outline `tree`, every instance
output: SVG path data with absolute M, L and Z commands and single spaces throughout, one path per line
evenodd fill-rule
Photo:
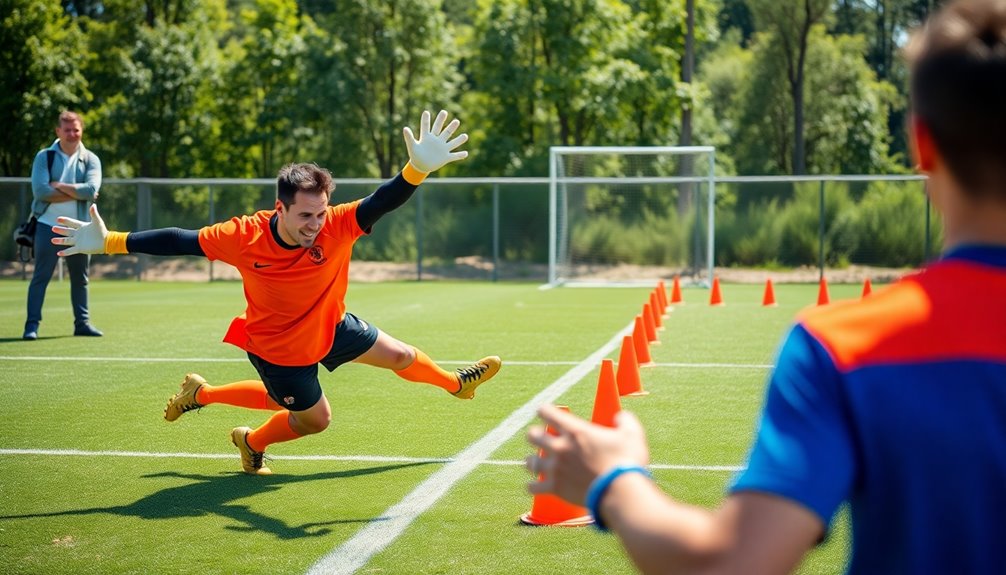
M 272 177 L 280 166 L 300 157 L 303 150 L 315 148 L 315 131 L 307 124 L 314 81 L 307 72 L 310 47 L 322 34 L 309 16 L 298 16 L 296 0 L 255 0 L 253 4 L 239 13 L 242 35 L 231 48 L 233 57 L 224 71 L 227 80 L 224 90 L 234 107 L 221 120 L 225 126 L 224 131 L 231 134 L 239 148 L 257 158 L 253 173 L 260 177 Z
M 684 4 L 657 0 L 607 1 L 566 0 L 507 0 L 481 3 L 474 27 L 471 55 L 465 66 L 470 70 L 474 93 L 465 97 L 466 108 L 479 110 L 479 125 L 493 135 L 492 141 L 474 144 L 480 151 L 484 145 L 494 153 L 470 163 L 470 168 L 497 173 L 544 173 L 549 145 L 666 145 L 676 141 L 681 108 L 691 97 L 691 87 L 679 80 L 686 25 Z M 704 39 L 713 15 L 709 2 L 696 2 L 696 39 Z
M 792 168 L 793 174 L 804 174 L 806 170 L 806 158 L 804 124 L 805 120 L 805 83 L 808 40 L 813 25 L 823 20 L 830 6 L 830 0 L 749 0 L 749 5 L 761 29 L 772 33 L 779 45 L 780 53 L 784 60 L 790 98 L 792 99 L 793 127 Z
M 311 73 L 323 98 L 324 122 L 319 133 L 328 148 L 324 153 L 330 165 L 343 175 L 390 177 L 403 166 L 407 158 L 402 136 L 402 126 L 415 124 L 425 108 L 435 113 L 443 108 L 458 114 L 455 98 L 460 79 L 456 66 L 453 29 L 444 16 L 438 0 L 348 0 L 340 3 L 338 13 L 318 17 L 318 24 L 328 35 L 330 45 L 323 59 L 315 52 Z
M 721 6 L 717 16 L 717 21 L 720 31 L 725 34 L 731 29 L 735 29 L 739 31 L 741 45 L 746 46 L 749 40 L 755 31 L 753 17 L 750 10 L 744 0 L 721 0 Z
M 127 163 L 132 169 L 133 175 L 151 177 L 181 177 L 194 175 L 197 166 L 192 159 L 202 156 L 193 150 L 203 147 L 213 130 L 213 116 L 216 110 L 197 105 L 211 100 L 202 96 L 214 89 L 220 71 L 213 23 L 218 22 L 223 1 L 203 2 L 190 16 L 191 20 L 174 25 L 157 18 L 153 26 L 142 24 L 129 33 L 136 37 L 131 45 L 106 55 L 104 72 L 118 89 L 99 102 L 99 125 L 104 139 L 118 152 L 115 159 Z M 120 29 L 117 24 L 106 22 L 109 31 Z M 182 10 L 176 6 L 170 14 L 176 15 Z
M 87 57 L 83 36 L 73 21 L 64 15 L 60 7 L 44 0 L 0 0 L 0 107 L 0 122 L 5 127 L 0 132 L 0 176 L 27 176 L 37 150 L 54 140 L 53 128 L 57 125 L 58 114 L 65 109 L 74 109 L 84 112 L 90 98 L 87 81 L 81 70 L 82 60 Z
M 819 25 L 813 30 L 809 44 L 808 65 L 814 70 L 807 75 L 807 116 L 811 118 L 806 127 L 808 166 L 814 173 L 862 174 L 889 173 L 899 171 L 890 157 L 889 146 L 888 119 L 891 109 L 897 98 L 897 90 L 893 85 L 878 78 L 862 56 L 866 42 L 862 36 L 828 36 Z
M 542 119 L 539 112 L 539 86 L 537 71 L 540 49 L 534 38 L 536 24 L 526 3 L 517 1 L 481 2 L 472 37 L 479 40 L 470 44 L 467 62 L 472 88 L 464 95 L 463 108 L 473 112 L 472 146 L 479 150 L 465 162 L 473 173 L 519 174 L 528 169 L 528 164 L 537 152 Z M 542 161 L 536 170 L 546 170 Z
M 895 169 L 889 154 L 887 124 L 889 110 L 896 97 L 895 88 L 888 83 L 878 80 L 863 58 L 864 39 L 860 36 L 828 36 L 821 25 L 813 27 L 808 37 L 807 64 L 806 135 L 807 171 L 814 173 L 884 173 Z M 735 47 L 722 50 L 701 69 L 712 90 L 714 104 L 726 128 L 732 132 L 732 146 L 727 150 L 735 159 L 740 173 L 755 174 L 790 173 L 793 141 L 793 101 L 780 86 L 786 86 L 786 64 L 780 53 L 782 48 L 771 35 L 758 34 L 750 51 Z

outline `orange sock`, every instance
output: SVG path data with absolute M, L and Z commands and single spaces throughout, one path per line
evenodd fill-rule
M 442 388 L 452 393 L 460 391 L 460 384 L 456 374 L 447 371 L 438 366 L 427 354 L 417 348 L 413 348 L 416 355 L 414 362 L 404 369 L 394 372 L 400 377 L 409 381 L 432 384 Z
M 196 395 L 196 401 L 203 405 L 218 403 L 255 409 L 276 411 L 282 409 L 269 395 L 263 382 L 258 380 L 245 380 L 219 386 L 204 385 Z
M 275 443 L 288 441 L 296 439 L 302 436 L 292 429 L 289 422 L 290 412 L 285 409 L 276 413 L 264 424 L 247 435 L 246 440 L 249 446 L 253 449 L 260 452 L 264 451 L 268 445 Z

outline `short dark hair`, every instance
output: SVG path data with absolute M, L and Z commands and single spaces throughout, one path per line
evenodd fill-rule
M 929 129 L 936 147 L 953 176 L 972 197 L 996 197 L 1006 201 L 1006 3 L 1002 0 L 960 0 L 949 4 L 929 19 L 928 23 L 914 35 L 907 50 L 911 71 L 910 95 L 912 111 Z
M 313 163 L 292 163 L 284 166 L 280 169 L 277 178 L 277 197 L 284 207 L 288 207 L 293 203 L 295 194 L 299 192 L 330 195 L 335 188 L 330 172 Z
M 84 127 L 84 123 L 82 118 L 77 112 L 66 110 L 61 112 L 58 118 L 58 125 L 61 125 L 63 123 L 75 122 L 79 122 L 82 128 Z

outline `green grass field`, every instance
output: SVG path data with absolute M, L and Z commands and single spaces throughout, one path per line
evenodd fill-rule
M 348 309 L 452 368 L 492 353 L 504 358 L 502 371 L 470 401 L 460 401 L 436 388 L 402 381 L 388 371 L 353 364 L 320 376 L 334 413 L 327 432 L 271 447 L 273 477 L 244 476 L 228 434 L 235 425 L 259 426 L 269 414 L 216 404 L 170 424 L 161 419 L 164 405 L 186 372 L 198 372 L 214 384 L 257 377 L 241 350 L 220 342 L 231 318 L 244 309 L 240 283 L 164 283 L 98 280 L 91 285 L 91 313 L 104 338 L 73 338 L 68 282 L 50 284 L 39 341 L 21 342 L 27 282 L 2 281 L 0 287 L 0 505 L 0 572 L 7 574 L 306 573 L 318 562 L 319 571 L 352 572 L 353 549 L 367 558 L 356 573 L 589 574 L 631 573 L 633 569 L 614 538 L 589 528 L 532 528 L 517 521 L 532 506 L 522 459 L 531 452 L 523 436 L 532 399 L 561 382 L 575 383 L 556 399 L 581 416 L 590 416 L 598 375 L 598 351 L 618 361 L 617 334 L 628 326 L 649 296 L 649 289 L 540 289 L 532 284 L 438 283 L 352 284 Z M 712 508 L 721 498 L 734 472 L 702 468 L 742 465 L 750 442 L 768 371 L 779 339 L 798 310 L 816 301 L 817 285 L 776 285 L 779 308 L 761 308 L 762 286 L 723 285 L 726 307 L 710 307 L 706 290 L 685 289 L 685 302 L 666 317 L 660 344 L 649 347 L 657 366 L 641 370 L 648 396 L 622 398 L 622 407 L 637 413 L 648 429 L 655 478 L 666 492 L 684 501 Z M 838 573 L 844 568 L 848 542 L 844 515 L 826 542 L 807 557 L 800 573 Z M 858 297 L 860 286 L 832 286 L 831 298 Z

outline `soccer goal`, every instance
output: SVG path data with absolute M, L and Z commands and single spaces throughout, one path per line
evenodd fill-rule
M 554 147 L 550 148 L 549 195 L 550 207 L 549 286 L 636 286 L 679 275 L 688 284 L 709 286 L 713 274 L 715 178 L 715 149 L 710 146 L 684 147 Z

